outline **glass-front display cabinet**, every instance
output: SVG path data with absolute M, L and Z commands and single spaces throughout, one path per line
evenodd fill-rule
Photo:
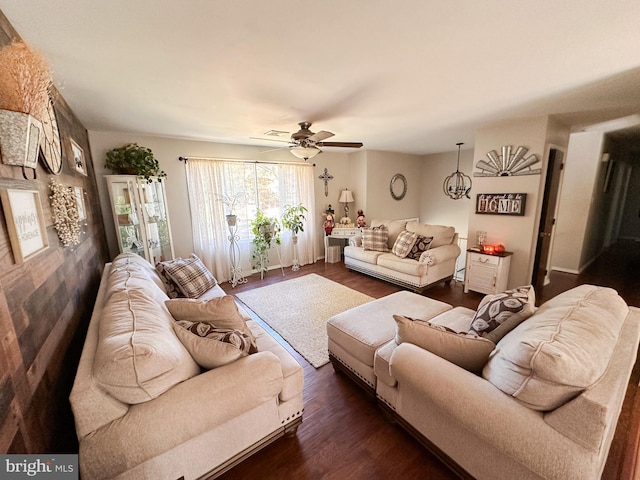
M 118 243 L 120 252 L 131 252 L 146 258 L 153 266 L 158 262 L 173 259 L 174 255 L 164 183 L 153 179 L 150 183 L 133 175 L 106 175 L 106 179 L 109 192 Z

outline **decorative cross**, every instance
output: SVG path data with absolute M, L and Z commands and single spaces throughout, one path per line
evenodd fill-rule
M 320 179 L 324 181 L 324 185 L 325 189 L 324 191 L 326 198 L 328 195 L 328 181 L 334 178 L 333 176 L 329 174 L 327 168 L 324 168 L 324 173 L 318 177 Z

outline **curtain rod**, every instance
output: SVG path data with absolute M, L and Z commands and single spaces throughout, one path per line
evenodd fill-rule
M 295 165 L 315 167 L 317 165 L 314 163 L 310 163 L 278 161 L 268 161 L 250 160 L 235 158 L 209 157 L 185 157 L 181 156 L 177 159 L 186 163 L 189 159 L 204 160 L 216 160 L 237 162 L 248 163 L 253 163 L 260 164 L 258 163 L 271 164 L 280 164 Z

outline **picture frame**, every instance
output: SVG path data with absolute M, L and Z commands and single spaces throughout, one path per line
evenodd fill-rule
M 79 220 L 84 221 L 87 219 L 84 198 L 84 191 L 82 187 L 76 187 L 73 187 L 74 194 L 77 204 Z
M 84 151 L 80 145 L 71 138 L 69 138 L 70 143 L 71 147 L 71 157 L 69 160 L 71 164 L 74 171 L 83 175 L 88 176 Z
M 492 193 L 477 194 L 475 214 L 511 215 L 514 216 L 524 216 L 525 212 L 526 201 L 527 193 L 502 193 L 498 194 Z
M 16 264 L 20 264 L 32 258 L 45 250 L 49 247 L 49 243 L 39 191 L 33 190 L 9 189 L 1 189 L 0 196 L 4 212 L 11 245 Z

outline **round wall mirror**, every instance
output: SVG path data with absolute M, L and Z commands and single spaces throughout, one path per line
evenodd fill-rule
M 407 189 L 407 180 L 404 175 L 400 174 L 395 174 L 392 178 L 390 184 L 390 192 L 393 199 L 397 200 L 401 200 L 406 195 Z

